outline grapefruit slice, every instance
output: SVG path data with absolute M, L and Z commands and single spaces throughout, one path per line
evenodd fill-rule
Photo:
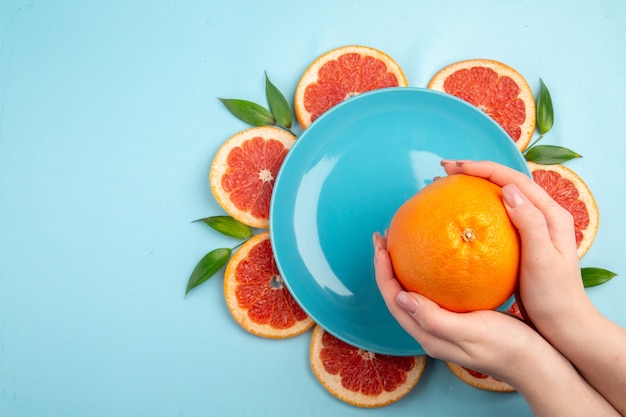
M 448 93 L 466 101 L 483 110 L 501 126 L 513 140 L 520 150 L 524 150 L 530 142 L 535 130 L 536 118 L 534 97 L 528 83 L 518 71 L 498 61 L 485 59 L 474 59 L 457 62 L 447 66 L 434 75 L 429 83 L 428 88 Z
M 263 126 L 249 129 L 240 132 L 231 137 L 219 148 L 214 157 L 210 171 L 210 184 L 214 197 L 223 209 L 234 218 L 247 225 L 258 228 L 268 228 L 270 200 L 276 176 L 281 165 L 288 151 L 295 141 L 296 137 L 282 129 L 272 126 Z
M 552 165 L 544 165 L 528 162 L 534 181 L 540 185 L 554 200 L 571 213 L 574 219 L 574 223 L 578 257 L 582 258 L 591 246 L 596 236 L 599 224 L 599 211 L 594 198 L 589 188 L 585 183 L 574 171 L 560 164 Z
M 361 407 L 371 408 L 384 406 L 401 399 L 417 384 L 423 372 L 426 361 L 426 356 L 401 357 L 377 354 L 354 347 L 338 339 L 317 325 L 313 332 L 310 351 L 310 360 L 313 371 L 320 383 L 335 397 L 349 404 Z
M 295 114 L 302 129 L 306 128 L 323 113 L 332 107 L 350 97 L 368 91 L 389 87 L 407 86 L 407 80 L 400 66 L 387 54 L 371 47 L 353 45 L 338 48 L 330 51 L 318 57 L 304 72 L 296 88 L 294 103 Z
M 499 392 L 515 392 L 514 388 L 505 382 L 485 374 L 456 364 L 451 362 L 446 362 L 447 365 L 456 376 L 464 382 L 474 387 L 485 390 Z
M 519 304 L 515 300 L 506 311 L 508 313 L 520 319 L 524 320 L 524 318 L 520 309 Z
M 258 336 L 276 339 L 292 337 L 303 333 L 312 327 L 314 322 L 300 307 L 286 288 L 277 268 L 272 251 L 269 232 L 265 231 L 256 235 L 244 243 L 232 257 L 226 267 L 224 278 L 224 292 L 227 306 L 235 320 L 247 331 Z

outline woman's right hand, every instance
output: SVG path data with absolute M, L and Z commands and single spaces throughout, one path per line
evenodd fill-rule
M 447 174 L 466 174 L 484 178 L 502 187 L 503 197 L 510 219 L 519 231 L 521 243 L 520 278 L 518 302 L 523 313 L 545 337 L 550 337 L 554 330 L 583 309 L 593 308 L 585 292 L 581 277 L 575 241 L 574 223 L 571 214 L 557 203 L 538 185 L 530 178 L 522 173 L 496 163 L 483 161 L 445 161 L 441 163 Z
M 589 384 L 610 402 L 619 413 L 626 416 L 626 330 L 602 315 L 587 296 L 582 282 L 576 247 L 573 220 L 571 214 L 557 203 L 538 185 L 522 173 L 492 162 L 454 161 L 442 161 L 442 165 L 448 174 L 461 173 L 485 178 L 503 187 L 503 197 L 510 219 L 520 232 L 521 245 L 519 293 L 520 309 L 540 333 L 573 364 Z

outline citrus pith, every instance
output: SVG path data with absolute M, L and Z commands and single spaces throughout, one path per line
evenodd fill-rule
M 428 84 L 428 88 L 449 93 L 470 103 L 483 110 L 499 124 L 509 135 L 516 144 L 520 150 L 524 150 L 529 143 L 534 133 L 536 121 L 536 108 L 532 91 L 524 77 L 516 70 L 509 66 L 498 61 L 487 59 L 471 59 L 457 62 L 447 66 L 436 73 Z
M 267 228 L 269 224 L 269 212 L 270 200 L 276 176 L 281 165 L 288 151 L 295 141 L 296 137 L 282 129 L 271 126 L 263 126 L 248 129 L 240 132 L 231 137 L 219 148 L 214 157 L 210 171 L 210 184 L 214 197 L 223 209 L 234 218 L 247 225 L 258 228 Z
M 396 276 L 406 290 L 419 293 L 431 299 L 448 310 L 462 312 L 484 309 L 493 309 L 503 304 L 513 293 L 517 286 L 520 246 L 517 231 L 511 222 L 502 201 L 501 188 L 487 180 L 467 175 L 458 174 L 441 178 L 428 185 L 404 203 L 393 216 L 388 232 L 387 246 Z
M 296 116 L 303 130 L 323 113 L 332 107 L 350 97 L 370 90 L 389 87 L 407 86 L 407 80 L 400 66 L 387 54 L 374 48 L 356 45 L 352 45 L 333 49 L 320 56 L 306 69 L 298 83 L 295 94 L 294 105 Z
M 405 396 L 418 382 L 423 372 L 427 356 L 402 357 L 382 355 L 360 349 L 346 343 L 326 332 L 321 326 L 317 325 L 313 332 L 310 351 L 310 360 L 313 371 L 320 383 L 334 396 L 343 401 L 356 406 L 370 408 L 384 406 L 396 401 Z
M 258 234 L 247 241 L 236 251 L 227 265 L 224 276 L 224 292 L 227 306 L 233 317 L 244 329 L 256 335 L 269 338 L 287 338 L 301 334 L 313 326 L 314 322 L 302 309 L 296 302 L 289 292 L 284 283 L 275 263 L 269 238 L 269 231 Z

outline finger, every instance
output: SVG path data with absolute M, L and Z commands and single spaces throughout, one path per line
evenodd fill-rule
M 533 185 L 534 183 L 530 177 L 521 172 L 506 166 L 490 161 L 482 161 L 462 160 L 458 161 L 452 160 L 442 160 L 441 164 L 447 174 L 464 174 L 476 176 L 487 179 L 501 186 L 511 183 L 521 184 L 522 183 Z
M 444 341 L 437 342 L 437 337 L 429 335 L 421 326 L 407 309 L 397 302 L 398 294 L 405 294 L 400 284 L 393 274 L 393 269 L 389 255 L 384 246 L 387 240 L 377 233 L 374 236 L 374 242 L 375 250 L 374 261 L 376 282 L 388 309 L 392 315 L 405 330 L 417 340 L 420 344 L 425 343 L 428 347 L 427 353 L 433 351 L 439 351 L 439 343 L 448 343 Z
M 378 235 L 374 237 L 375 251 L 374 258 L 375 276 L 377 285 L 387 307 L 387 308 L 392 315 L 405 330 L 414 337 L 421 334 L 421 329 L 418 324 L 405 309 L 402 308 L 396 301 L 397 295 L 403 291 L 402 287 L 393 274 L 393 270 L 390 258 L 388 253 L 382 246 L 384 239 Z
M 545 190 L 538 185 L 528 176 L 519 171 L 491 161 L 457 161 L 443 160 L 441 164 L 447 174 L 465 174 L 480 177 L 488 180 L 502 187 L 511 183 L 516 184 L 529 199 L 537 206 L 542 207 L 546 204 L 550 204 L 554 201 Z
M 515 184 L 524 196 L 525 201 L 528 201 L 537 208 L 544 217 L 549 237 L 561 253 L 571 251 L 571 237 L 574 232 L 571 214 L 557 203 L 552 198 L 546 191 L 529 177 L 522 173 L 511 168 L 489 161 L 455 161 L 443 160 L 442 165 L 448 174 L 461 173 L 485 178 L 503 187 L 509 184 Z
M 387 241 L 386 237 L 382 236 L 379 232 L 375 232 L 373 235 L 373 243 L 375 251 L 380 248 L 386 250 Z
M 538 261 L 545 256 L 550 256 L 553 252 L 554 248 L 550 236 L 546 219 L 539 209 L 529 202 L 528 198 L 524 196 L 517 186 L 513 184 L 509 184 L 502 188 L 503 198 L 507 212 L 512 223 L 518 230 L 521 242 L 522 252 L 529 260 Z
M 425 315 L 413 315 L 415 310 L 411 311 L 411 306 L 417 306 L 417 299 L 421 300 L 423 305 L 427 306 L 427 311 L 436 311 L 440 310 L 444 313 L 453 314 L 446 310 L 442 309 L 435 303 L 423 296 L 416 294 L 409 300 L 415 302 L 402 304 L 398 303 L 398 298 L 399 294 L 406 294 L 399 282 L 394 276 L 392 263 L 388 253 L 385 247 L 387 240 L 376 232 L 373 237 L 375 250 L 374 261 L 376 282 L 387 306 L 390 311 L 401 323 L 410 324 L 410 329 L 416 329 L 415 325 L 417 321 L 420 333 L 423 331 L 430 332 L 432 327 L 429 319 L 437 316 Z M 457 334 L 460 329 L 455 329 L 451 328 L 444 334 L 445 338 L 449 334 Z M 434 326 L 436 332 L 441 326 Z
M 467 362 L 469 354 L 466 349 L 472 338 L 480 337 L 477 332 L 472 332 L 468 319 L 471 313 L 461 314 L 451 312 L 440 307 L 429 299 L 416 293 L 409 293 L 402 291 L 396 296 L 396 302 L 411 318 L 418 326 L 411 326 L 411 333 L 422 346 L 428 355 L 440 359 L 451 360 L 457 363 Z
M 560 216 L 547 216 L 536 207 L 521 191 L 514 183 L 502 187 L 503 199 L 510 219 L 519 232 L 522 245 L 522 253 L 531 260 L 536 260 L 548 256 L 555 247 L 560 253 L 570 255 L 576 252 L 576 245 L 574 237 L 574 226 L 571 216 L 562 209 Z
M 468 334 L 467 321 L 463 319 L 469 314 L 462 314 L 451 312 L 441 307 L 428 298 L 416 293 L 408 293 L 403 291 L 398 294 L 395 301 L 417 322 L 423 331 L 435 337 L 457 343 L 467 338 L 471 333 Z
M 393 313 L 399 311 L 396 305 L 395 299 L 397 295 L 402 289 L 401 285 L 396 279 L 393 272 L 393 269 L 389 255 L 385 247 L 386 239 L 376 232 L 374 235 L 374 260 L 375 276 L 377 285 L 389 310 Z

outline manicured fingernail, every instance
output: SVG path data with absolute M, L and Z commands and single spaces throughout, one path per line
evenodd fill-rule
M 374 248 L 373 261 L 376 267 L 377 263 L 381 249 L 378 238 L 380 233 L 376 232 L 373 236 L 373 244 Z
M 445 159 L 440 162 L 441 167 L 442 166 L 452 164 L 456 165 L 456 167 L 462 167 L 462 165 L 471 160 L 447 160 Z
M 512 208 L 516 208 L 522 204 L 526 201 L 525 197 L 516 185 L 512 184 L 507 184 L 502 189 L 503 197 L 507 205 Z
M 397 304 L 410 314 L 414 314 L 417 310 L 418 304 L 417 300 L 404 291 L 402 291 L 397 295 L 396 300 Z

